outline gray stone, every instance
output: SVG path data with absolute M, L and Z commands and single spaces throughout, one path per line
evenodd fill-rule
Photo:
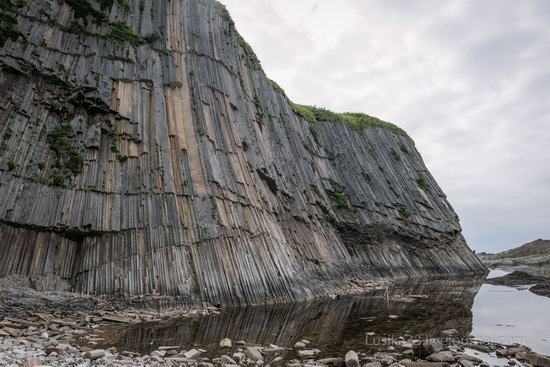
M 311 349 L 309 350 L 300 350 L 298 351 L 298 355 L 303 358 L 304 357 L 311 357 L 316 355 L 320 353 L 320 350 L 316 349 Z
M 230 339 L 226 338 L 225 338 L 220 341 L 220 347 L 225 348 L 230 348 L 232 347 L 232 343 Z
M 443 346 L 440 340 L 436 339 L 428 339 L 413 344 L 413 349 L 414 355 L 418 358 L 425 358 L 432 354 L 433 354 L 442 350 Z
M 105 357 L 105 351 L 100 349 L 96 350 L 94 350 L 84 353 L 84 358 L 87 359 L 94 360 L 99 359 Z
M 345 358 L 346 367 L 359 367 L 359 357 L 357 353 L 355 351 L 351 350 L 346 353 Z
M 455 362 L 455 358 L 452 352 L 447 351 L 444 351 L 440 352 L 434 353 L 425 358 L 427 361 L 434 362 Z
M 458 335 L 458 331 L 455 329 L 449 329 L 441 332 L 442 335 L 448 337 Z
M 255 362 L 259 360 L 264 360 L 260 351 L 257 347 L 251 346 L 253 347 L 246 347 L 245 349 L 245 353 L 248 358 Z
M 477 364 L 479 364 L 483 362 L 483 360 L 479 358 L 466 353 L 458 353 L 459 358 L 463 359 L 468 360 Z
M 196 349 L 192 349 L 184 353 L 185 358 L 189 359 L 193 359 L 199 357 L 202 352 Z
M 235 360 L 232 358 L 226 355 L 222 355 L 220 358 L 222 364 L 226 365 L 228 364 L 233 365 L 237 364 Z
M 243 353 L 241 352 L 237 352 L 233 354 L 233 359 L 234 359 L 238 362 L 243 361 L 246 357 L 247 356 Z
M 525 361 L 535 367 L 550 367 L 550 357 L 543 356 L 539 354 L 532 352 L 526 352 L 525 357 Z

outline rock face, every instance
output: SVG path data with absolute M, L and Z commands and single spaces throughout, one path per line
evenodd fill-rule
M 483 253 L 479 254 L 480 259 L 488 266 L 493 267 L 527 267 L 531 266 L 540 267 L 550 267 L 550 240 L 537 239 L 537 240 L 503 252 L 495 254 L 491 254 Z
M 67 289 L 77 292 L 111 294 L 163 294 L 177 296 L 189 302 L 231 305 L 289 301 L 308 298 L 350 286 L 368 278 L 458 273 L 482 273 L 486 270 L 462 238 L 459 220 L 407 135 L 386 126 L 355 126 L 339 121 L 309 121 L 295 112 L 285 93 L 266 77 L 251 49 L 238 34 L 225 8 L 212 0 L 142 0 L 112 1 L 36 0 L 13 10 L 20 36 L 5 38 L 0 54 L 0 276 L 28 276 L 39 289 Z

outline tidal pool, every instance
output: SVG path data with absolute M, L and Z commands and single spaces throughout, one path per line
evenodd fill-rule
M 178 345 L 183 349 L 204 348 L 211 354 L 219 356 L 222 351 L 219 347 L 220 340 L 227 337 L 235 342 L 239 340 L 262 345 L 272 344 L 284 347 L 292 347 L 297 340 L 306 339 L 312 342 L 312 346 L 322 351 L 321 357 L 341 356 L 351 349 L 358 351 L 372 351 L 386 348 L 392 339 L 402 338 L 411 339 L 441 337 L 444 330 L 455 329 L 459 332 L 458 337 L 474 336 L 483 340 L 499 342 L 520 342 L 543 354 L 550 354 L 550 298 L 537 296 L 526 290 L 482 284 L 482 280 L 432 280 L 409 281 L 394 285 L 386 290 L 382 289 L 361 296 L 290 304 L 226 309 L 216 316 L 180 319 L 134 325 L 124 332 L 117 345 L 119 349 L 147 353 L 161 346 Z

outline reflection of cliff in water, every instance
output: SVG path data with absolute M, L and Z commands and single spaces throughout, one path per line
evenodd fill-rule
M 365 349 L 365 332 L 375 332 L 377 336 L 395 336 L 418 335 L 439 336 L 442 330 L 456 329 L 463 335 L 468 335 L 472 329 L 472 307 L 474 298 L 481 285 L 477 282 L 461 283 L 446 281 L 436 281 L 428 283 L 396 285 L 388 291 L 378 290 L 366 296 L 290 304 L 228 309 L 218 316 L 141 324 L 131 327 L 121 340 L 119 347 L 123 349 L 141 352 L 149 352 L 162 345 L 179 345 L 184 349 L 192 347 L 202 347 L 216 353 L 219 341 L 227 336 L 234 341 L 240 340 L 265 345 L 273 344 L 289 348 L 299 339 L 306 338 L 325 353 L 347 350 L 351 348 Z M 398 319 L 391 319 L 389 315 L 397 315 Z

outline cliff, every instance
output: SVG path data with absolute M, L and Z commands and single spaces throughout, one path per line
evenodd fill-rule
M 478 256 L 487 266 L 494 267 L 500 266 L 509 267 L 535 266 L 542 267 L 548 267 L 550 264 L 550 240 L 536 239 L 538 240 L 533 241 L 512 249 L 495 254 L 480 253 Z
M 252 50 L 238 34 L 225 8 L 212 0 L 64 0 L 4 1 L 0 37 L 0 244 L 0 276 L 28 276 L 38 289 L 69 289 L 76 292 L 108 294 L 171 294 L 186 302 L 231 305 L 299 300 L 358 285 L 371 278 L 459 273 L 484 273 L 485 268 L 464 242 L 456 213 L 425 166 L 411 139 L 398 127 L 364 115 L 340 114 L 291 104 L 283 91 L 267 78 Z

